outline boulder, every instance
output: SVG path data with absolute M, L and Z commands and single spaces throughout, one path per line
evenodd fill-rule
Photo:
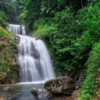
M 65 76 L 67 77 L 58 77 L 58 78 L 47 81 L 44 86 L 45 88 L 46 89 L 50 92 L 55 95 L 60 95 L 58 94 L 63 95 L 71 95 L 75 89 L 75 82 L 72 78 Z
M 0 72 L 0 83 L 3 83 L 4 82 L 6 77 L 7 77 L 7 74 L 3 72 Z
M 51 98 L 52 96 L 52 94 L 46 90 L 44 89 L 39 89 L 33 88 L 31 92 L 32 92 L 32 93 L 36 98 L 41 99 Z

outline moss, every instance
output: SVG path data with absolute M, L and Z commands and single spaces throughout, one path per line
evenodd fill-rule
M 0 40 L 3 39 L 9 39 L 10 35 L 9 32 L 4 29 L 5 28 L 0 27 Z
M 16 36 L 10 33 L 1 27 L 0 28 L 0 72 L 6 72 L 7 73 L 7 77 L 5 81 L 5 83 L 12 83 L 12 80 L 17 78 L 17 67 L 16 60 L 17 50 L 16 46 L 17 48 L 16 43 Z

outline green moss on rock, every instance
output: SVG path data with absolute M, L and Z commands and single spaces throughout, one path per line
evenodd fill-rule
M 0 72 L 4 72 L 8 75 L 7 76 L 4 82 L 5 83 L 11 83 L 15 80 L 17 79 L 17 65 L 16 60 L 17 50 L 16 46 L 17 48 L 16 43 L 16 37 L 17 36 L 13 35 L 1 27 L 0 28 Z

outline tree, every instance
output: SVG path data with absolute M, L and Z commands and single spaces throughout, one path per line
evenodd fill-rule
M 17 22 L 16 19 L 17 21 L 16 12 L 16 5 L 15 7 L 16 1 L 12 0 L 0 0 L 0 11 L 4 12 L 5 16 L 8 18 L 8 22 L 13 23 L 11 22 L 16 23 Z M 13 16 L 14 15 L 16 16 Z

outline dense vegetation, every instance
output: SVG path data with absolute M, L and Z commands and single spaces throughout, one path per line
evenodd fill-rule
M 95 89 L 97 86 L 96 74 L 98 67 L 99 69 L 100 61 L 100 50 L 99 52 L 100 46 L 100 0 L 47 0 L 19 0 L 15 1 L 9 0 L 1 0 L 0 3 L 0 26 L 5 27 L 6 27 L 9 22 L 13 23 L 15 22 L 17 23 L 19 18 L 21 22 L 21 23 L 25 25 L 27 29 L 30 33 L 29 35 L 34 35 L 38 38 L 39 38 L 43 39 L 46 43 L 50 51 L 50 53 L 53 59 L 54 65 L 55 70 L 58 76 L 62 75 L 66 75 L 70 76 L 79 81 L 83 81 L 82 84 L 79 100 L 91 100 L 91 95 L 95 95 Z M 0 57 L 3 58 L 2 53 L 4 50 L 2 49 L 8 49 L 8 44 L 9 43 L 9 48 L 8 52 L 11 52 L 11 47 L 15 48 L 13 43 L 14 43 L 12 39 L 9 40 L 9 33 L 4 30 L 4 29 L 0 28 L 0 48 L 2 52 Z M 13 66 L 9 63 L 13 60 L 11 58 L 15 56 L 16 55 L 9 55 L 5 58 L 7 59 L 5 65 L 1 59 L 0 62 L 0 71 L 8 71 L 9 67 Z M 12 78 L 13 74 L 16 76 L 16 70 L 15 68 L 15 73 L 9 72 Z M 3 44 L 2 41 L 5 41 L 4 43 L 8 43 L 6 44 Z M 17 51 L 14 48 L 14 53 Z M 15 13 L 16 17 L 12 15 Z M 5 39 L 2 40 L 1 36 Z
M 99 49 L 100 33 L 100 11 L 99 13 L 100 5 L 100 1 L 94 0 L 90 0 L 89 2 L 86 0 L 77 0 L 79 1 L 73 0 L 67 0 L 69 1 L 63 0 L 54 0 L 56 1 L 50 0 L 30 0 L 26 2 L 22 2 L 26 0 L 19 0 L 21 6 L 23 4 L 24 6 L 22 7 L 20 17 L 22 21 L 26 26 L 28 30 L 31 30 L 32 35 L 32 31 L 37 38 L 40 38 L 46 41 L 48 47 L 53 58 L 55 69 L 58 75 L 68 75 L 75 78 L 75 79 L 80 81 L 84 80 L 82 84 L 81 94 L 80 95 L 79 100 L 90 100 L 90 94 L 94 94 L 94 90 L 96 86 L 97 81 L 96 80 L 96 72 L 99 66 L 99 51 L 96 51 Z
M 100 42 L 98 43 L 96 43 L 93 48 L 91 52 L 90 53 L 89 59 L 88 60 L 86 64 L 87 66 L 86 75 L 86 79 L 83 81 L 82 86 L 82 87 L 79 100 L 91 100 L 90 94 L 94 95 L 95 93 L 95 88 L 97 88 L 97 82 L 96 77 L 97 71 L 99 67 L 100 63 L 100 50 L 99 52 L 100 46 Z
M 6 27 L 8 23 L 17 23 L 18 21 L 18 15 L 15 13 L 17 12 L 16 9 L 17 11 L 16 5 L 17 7 L 17 2 L 14 0 L 0 0 L 0 26 Z

